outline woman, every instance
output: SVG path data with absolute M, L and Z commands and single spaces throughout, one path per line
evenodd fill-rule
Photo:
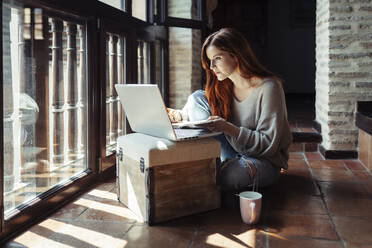
M 267 186 L 276 182 L 280 175 L 281 168 L 287 169 L 288 153 L 288 148 L 291 142 L 291 135 L 287 117 L 285 99 L 280 79 L 261 65 L 256 58 L 244 36 L 232 28 L 224 28 L 210 35 L 203 44 L 201 55 L 202 65 L 206 72 L 206 86 L 205 91 L 197 91 L 191 95 L 182 111 L 170 111 L 170 116 L 177 121 L 187 119 L 191 121 L 209 119 L 213 121 L 203 125 L 213 131 L 219 131 L 225 134 L 218 138 L 221 143 L 221 158 L 223 162 L 219 176 L 221 184 L 223 190 L 238 190 L 250 186 Z

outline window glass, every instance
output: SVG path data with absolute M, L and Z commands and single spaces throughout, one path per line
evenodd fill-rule
M 151 82 L 149 82 L 150 64 L 150 60 L 149 62 L 150 56 L 149 57 L 150 51 L 150 47 L 148 42 L 146 42 L 139 40 L 137 43 L 137 69 L 138 83 L 141 84 L 147 84 Z
M 194 91 L 201 88 L 202 83 L 201 82 L 202 71 L 200 59 L 201 45 L 201 34 L 200 30 L 194 29 L 170 27 L 169 30 L 169 99 L 170 107 L 181 109 L 184 105 L 188 96 Z
M 157 40 L 156 40 L 154 44 L 155 46 L 155 82 L 153 83 L 159 84 L 158 85 L 161 90 L 163 86 L 162 83 L 162 45 L 161 41 Z
M 132 16 L 142 20 L 145 21 L 147 20 L 146 15 L 146 0 L 132 0 Z
M 197 0 L 168 0 L 168 16 L 173 17 L 189 19 L 199 20 L 198 13 L 198 7 Z
M 62 184 L 73 176 L 84 171 L 88 164 L 87 155 L 88 151 L 87 142 L 87 71 L 86 66 L 87 50 L 86 27 L 85 21 L 73 21 L 67 16 L 58 15 L 58 18 L 40 8 L 31 8 L 23 6 L 22 1 L 2 1 L 3 29 L 3 114 L 4 129 L 2 133 L 4 141 L 4 206 L 5 216 L 9 216 L 15 208 L 32 200 L 39 195 L 57 185 Z
M 119 9 L 125 11 L 125 4 L 124 0 L 97 0 L 101 2 L 102 2 L 111 6 Z M 135 1 L 137 0 L 133 0 Z

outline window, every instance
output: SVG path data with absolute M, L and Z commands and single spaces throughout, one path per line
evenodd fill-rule
M 146 84 L 150 83 L 150 60 L 149 62 L 150 57 L 149 55 L 150 51 L 150 47 L 149 43 L 138 39 L 137 44 L 137 71 L 138 77 L 137 82 L 140 84 Z
M 163 8 L 168 5 L 166 0 L 110 0 L 88 1 L 92 5 L 86 8 L 86 1 L 77 1 L 72 5 L 67 1 L 60 1 L 38 0 L 3 0 L 1 4 L 2 10 L 2 41 L 0 45 L 3 58 L 2 62 L 0 92 L 3 96 L 0 102 L 0 114 L 3 118 L 0 126 L 2 133 L 0 141 L 0 173 L 3 177 L 3 183 L 0 187 L 0 195 L 4 205 L 4 210 L 0 215 L 0 239 L 8 239 L 10 234 L 38 220 L 74 195 L 95 183 L 109 168 L 114 168 L 116 156 L 116 138 L 130 131 L 130 127 L 125 120 L 125 115 L 113 86 L 119 83 L 150 83 L 158 85 L 163 95 L 165 104 L 169 107 L 169 55 L 172 59 L 173 87 L 184 83 L 192 85 L 189 89 L 199 88 L 198 68 L 200 64 L 198 52 L 200 39 L 203 34 L 203 22 L 192 16 L 167 17 L 168 9 Z M 189 79 L 185 81 L 175 77 L 183 71 L 180 63 L 185 62 L 185 58 L 193 60 L 185 64 Z M 191 12 L 200 11 L 202 0 L 191 1 Z M 188 55 L 184 58 L 180 57 L 177 51 Z M 182 43 L 185 47 L 177 47 Z
M 97 0 L 99 1 L 116 8 L 122 10 L 126 11 L 125 6 L 125 0 Z
M 202 79 L 202 71 L 200 58 L 201 48 L 201 32 L 197 29 L 169 27 L 169 79 L 170 83 L 169 86 L 169 101 L 170 107 L 181 109 L 185 104 L 188 96 L 197 89 L 201 89 L 202 85 L 201 81 Z
M 87 169 L 88 162 L 87 157 L 88 152 L 87 143 L 87 112 L 88 108 L 86 95 L 87 89 L 87 72 L 86 68 L 87 50 L 86 25 L 85 20 L 72 19 L 67 16 L 56 16 L 51 12 L 46 12 L 40 8 L 25 7 L 21 2 L 13 1 L 9 3 L 3 3 L 3 96 L 3 122 L 4 130 L 3 134 L 4 144 L 3 154 L 4 158 L 4 205 L 5 217 L 9 216 L 20 206 L 34 199 L 45 192 Z
M 168 37 L 169 49 L 169 83 L 168 87 L 169 97 L 169 106 L 172 108 L 182 108 L 186 102 L 188 96 L 197 89 L 201 89 L 203 84 L 202 80 L 203 72 L 201 66 L 200 56 L 202 41 L 205 34 L 206 26 L 205 16 L 203 10 L 205 6 L 205 2 L 200 0 L 168 0 L 162 3 L 167 3 L 167 12 L 163 19 L 164 24 L 168 26 L 169 33 Z
M 131 5 L 132 11 L 132 16 L 142 20 L 145 21 L 147 20 L 147 11 L 146 0 L 133 0 L 131 1 L 132 7 Z
M 168 16 L 173 17 L 179 18 L 190 19 L 199 20 L 198 9 L 200 8 L 198 5 L 198 1 L 196 0 L 168 0 Z

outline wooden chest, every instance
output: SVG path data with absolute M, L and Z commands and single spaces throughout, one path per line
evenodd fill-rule
M 138 133 L 120 136 L 117 141 L 117 191 L 119 200 L 135 213 L 139 222 L 146 222 L 150 225 L 179 217 L 215 209 L 220 207 L 220 193 L 219 188 L 216 184 L 216 164 L 219 163 L 220 143 L 212 138 L 175 142 Z

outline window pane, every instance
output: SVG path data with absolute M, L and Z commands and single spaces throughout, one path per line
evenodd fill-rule
M 5 215 L 19 205 L 33 199 L 40 194 L 65 181 L 87 168 L 87 104 L 86 93 L 87 85 L 86 62 L 87 53 L 86 36 L 86 25 L 84 21 L 77 23 L 69 20 L 68 16 L 55 18 L 48 12 L 49 16 L 41 9 L 25 8 L 20 1 L 3 2 L 3 88 L 4 158 L 4 193 Z
M 119 9 L 125 11 L 125 7 L 124 0 L 97 0 L 100 1 L 111 6 Z
M 106 155 L 112 154 L 116 149 L 116 141 L 117 137 L 124 134 L 125 129 L 122 106 L 121 105 L 117 94 L 114 87 L 115 84 L 121 84 L 125 83 L 125 42 L 125 38 L 111 33 L 107 33 L 106 36 Z
M 198 13 L 198 7 L 197 0 L 168 0 L 168 16 L 173 17 L 189 19 L 199 20 Z
M 137 63 L 138 83 L 141 84 L 147 84 L 151 82 L 149 82 L 150 64 L 150 60 L 149 62 L 150 57 L 149 55 L 150 51 L 149 42 L 139 41 L 137 43 Z
M 147 20 L 146 15 L 146 0 L 132 0 L 132 16 L 142 20 L 145 21 Z
M 184 105 L 188 96 L 194 91 L 201 88 L 202 83 L 201 82 L 202 71 L 200 59 L 201 45 L 201 34 L 200 30 L 184 28 L 180 28 L 170 27 L 169 32 L 169 102 L 171 107 L 176 108 L 182 108 Z

